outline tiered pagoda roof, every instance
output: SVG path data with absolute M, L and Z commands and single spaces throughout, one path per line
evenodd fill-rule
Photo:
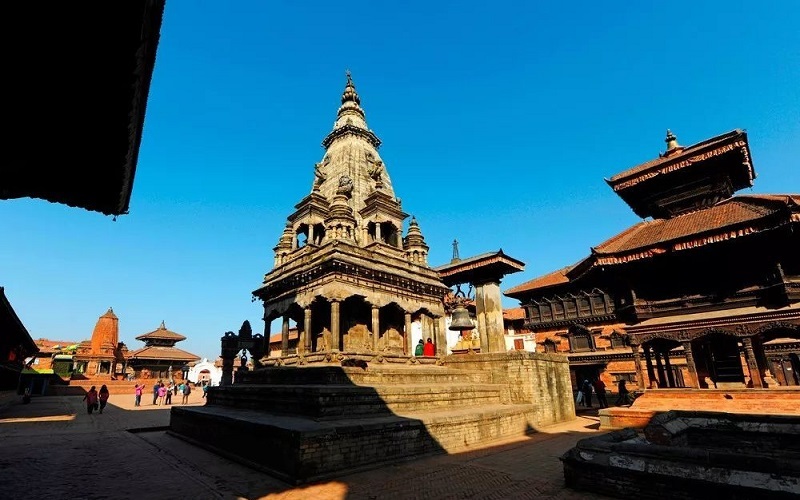
M 167 329 L 163 320 L 161 325 L 155 330 L 136 337 L 136 340 L 140 340 L 146 343 L 145 347 L 136 350 L 129 353 L 126 357 L 130 360 L 146 360 L 163 361 L 168 360 L 181 362 L 196 361 L 201 359 L 199 356 L 174 347 L 175 343 L 186 339 L 185 336 Z

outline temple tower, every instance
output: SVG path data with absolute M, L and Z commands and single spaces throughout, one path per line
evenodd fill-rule
M 402 356 L 411 354 L 410 335 L 412 323 L 420 322 L 424 336 L 439 339 L 444 317 L 443 298 L 448 289 L 427 263 L 428 248 L 416 219 L 412 219 L 407 234 L 403 238 L 403 224 L 408 215 L 403 212 L 400 199 L 396 197 L 387 169 L 378 152 L 381 141 L 368 127 L 358 94 L 349 72 L 333 128 L 321 143 L 326 152 L 313 169 L 314 179 L 309 194 L 296 205 L 274 249 L 274 268 L 265 275 L 262 285 L 252 293 L 264 302 L 265 338 L 269 338 L 271 321 L 282 317 L 283 356 L 334 352 L 367 353 Z M 296 323 L 301 340 L 296 354 L 288 352 L 289 321 Z

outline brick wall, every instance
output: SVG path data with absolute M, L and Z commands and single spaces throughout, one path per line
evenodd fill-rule
M 575 413 L 573 393 L 570 380 L 569 363 L 565 356 L 557 354 L 534 353 L 521 351 L 514 351 L 505 353 L 454 355 L 445 357 L 445 365 L 451 368 L 480 371 L 489 371 L 492 375 L 492 383 L 504 385 L 503 404 L 534 404 L 536 425 L 547 425 L 574 419 Z

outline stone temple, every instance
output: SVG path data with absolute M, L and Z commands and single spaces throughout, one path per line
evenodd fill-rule
M 180 437 L 293 482 L 305 482 L 427 454 L 457 452 L 505 438 L 535 432 L 536 427 L 574 418 L 574 406 L 566 357 L 544 353 L 506 352 L 502 340 L 502 315 L 499 282 L 505 274 L 522 270 L 523 264 L 499 251 L 433 268 L 428 265 L 428 248 L 417 220 L 412 217 L 404 234 L 405 213 L 378 151 L 381 141 L 368 127 L 358 94 L 349 73 L 333 129 L 323 140 L 324 156 L 313 168 L 314 179 L 309 193 L 295 206 L 274 249 L 274 267 L 252 294 L 264 303 L 265 335 L 253 335 L 248 322 L 237 335 L 229 331 L 222 339 L 223 385 L 211 388 L 204 407 L 173 407 L 169 431 Z M 447 356 L 445 331 L 453 300 L 450 286 L 469 283 L 475 290 L 475 321 L 481 335 L 479 352 Z M 435 343 L 435 355 L 415 356 L 411 342 L 412 324 Z M 272 322 L 280 319 L 283 348 L 280 357 L 266 357 Z M 251 352 L 255 369 L 247 371 L 245 354 L 232 384 L 234 364 L 242 350 Z M 297 328 L 300 341 L 296 350 L 289 350 L 289 326 Z

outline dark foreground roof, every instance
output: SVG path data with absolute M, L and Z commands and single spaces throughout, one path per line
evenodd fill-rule
M 65 1 L 54 2 L 8 2 L 2 7 L 10 29 L 4 31 L 5 51 L 3 60 L 5 96 L 2 117 L 5 127 L 0 167 L 0 199 L 31 197 L 112 215 L 127 214 L 129 205 L 142 135 L 145 111 L 161 28 L 164 0 L 133 0 L 106 2 Z

